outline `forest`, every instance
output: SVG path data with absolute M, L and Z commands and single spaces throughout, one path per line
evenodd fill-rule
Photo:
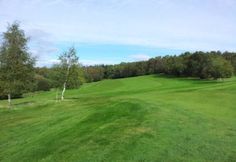
M 83 83 L 99 81 L 105 79 L 112 79 L 132 77 L 153 74 L 161 74 L 180 77 L 192 77 L 202 79 L 214 80 L 219 79 L 229 78 L 236 74 L 236 52 L 230 52 L 213 51 L 207 52 L 200 51 L 192 52 L 188 52 L 178 55 L 174 55 L 158 56 L 147 61 L 131 62 L 112 65 L 100 65 L 86 66 L 81 64 L 75 48 L 71 47 L 66 51 L 60 55 L 58 59 L 60 62 L 49 67 L 36 67 L 35 64 L 36 60 L 30 53 L 27 45 L 28 39 L 18 23 L 14 23 L 8 26 L 7 31 L 3 33 L 3 40 L 0 49 L 0 98 L 13 98 L 22 97 L 23 93 L 38 91 L 48 91 L 53 88 L 55 89 L 62 90 L 61 98 L 63 98 L 64 91 L 67 89 L 79 88 Z

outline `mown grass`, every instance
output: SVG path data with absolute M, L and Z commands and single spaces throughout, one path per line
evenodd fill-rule
M 13 101 L 14 105 L 12 110 L 7 110 L 6 101 L 0 101 L 0 161 L 75 161 L 172 161 L 181 161 L 191 162 L 214 161 L 225 162 L 236 161 L 236 77 L 222 81 L 201 81 L 196 79 L 186 78 L 170 78 L 163 76 L 157 76 L 151 75 L 124 79 L 108 80 L 83 85 L 79 90 L 70 90 L 66 92 L 66 100 L 62 102 L 55 102 L 55 92 L 45 92 L 29 95 L 22 99 L 17 99 Z

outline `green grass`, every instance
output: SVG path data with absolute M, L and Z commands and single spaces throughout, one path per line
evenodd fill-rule
M 108 80 L 83 85 L 79 90 L 70 90 L 65 93 L 66 101 L 55 103 L 55 92 L 43 92 L 28 96 L 22 99 L 13 100 L 14 106 L 14 110 L 7 110 L 6 101 L 0 101 L 0 161 L 27 161 L 31 162 L 36 161 L 44 162 L 51 161 L 105 161 L 109 162 L 114 161 L 135 161 L 139 162 L 150 161 L 160 161 L 173 162 L 178 161 L 185 162 L 207 162 L 211 161 L 218 162 L 236 162 L 236 77 L 222 81 L 204 81 L 188 78 L 170 78 L 162 76 L 155 76 L 151 75 L 124 79 Z

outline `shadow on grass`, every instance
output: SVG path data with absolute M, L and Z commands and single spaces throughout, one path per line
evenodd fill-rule
M 33 101 L 24 101 L 26 102 L 14 103 L 12 104 L 15 106 L 28 105 L 36 103 Z
M 174 79 L 180 81 L 191 81 L 192 83 L 201 84 L 211 84 L 220 83 L 231 82 L 231 80 L 228 80 L 231 78 L 227 79 L 216 79 L 218 80 L 212 79 L 201 79 L 196 77 L 192 77 L 178 76 L 179 77 L 165 74 L 157 74 L 152 76 L 155 78 L 170 79 Z

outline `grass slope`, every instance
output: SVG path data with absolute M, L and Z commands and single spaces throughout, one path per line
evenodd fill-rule
M 180 79 L 153 75 L 125 79 L 109 80 L 94 83 L 86 84 L 79 90 L 71 90 L 66 92 L 66 100 L 59 103 L 54 102 L 55 92 L 48 92 L 40 93 L 21 99 L 14 100 L 14 110 L 10 111 L 6 109 L 6 101 L 0 101 L 0 161 L 39 161 L 43 162 L 52 161 L 168 161 L 184 161 L 189 162 L 214 161 L 225 162 L 236 161 L 236 78 L 228 79 L 223 82 L 215 81 L 202 81 L 184 78 Z

